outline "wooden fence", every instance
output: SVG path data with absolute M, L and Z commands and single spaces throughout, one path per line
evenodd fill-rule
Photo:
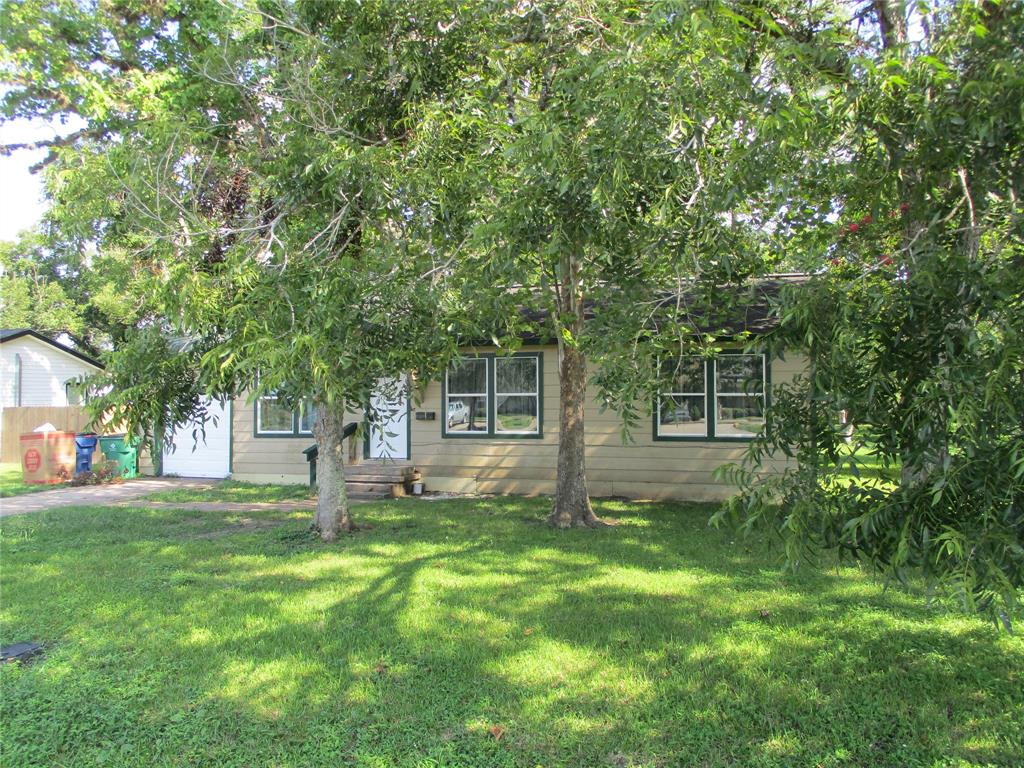
M 33 431 L 38 426 L 49 423 L 61 431 L 83 431 L 90 420 L 85 408 L 79 406 L 57 407 L 14 407 L 4 408 L 2 412 L 2 425 L 0 425 L 0 462 L 20 462 L 20 434 Z

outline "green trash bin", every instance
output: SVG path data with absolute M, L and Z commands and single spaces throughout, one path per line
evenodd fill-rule
M 99 447 L 106 460 L 116 462 L 118 473 L 125 478 L 133 478 L 137 477 L 138 455 L 137 445 L 128 440 L 125 435 L 111 435 L 99 437 Z

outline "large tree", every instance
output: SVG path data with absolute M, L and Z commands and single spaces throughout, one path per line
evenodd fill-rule
M 844 71 L 828 94 L 829 116 L 820 133 L 820 161 L 782 223 L 794 263 L 816 272 L 810 283 L 791 293 L 781 307 L 776 344 L 806 350 L 811 370 L 795 384 L 775 389 L 775 405 L 763 438 L 753 445 L 743 472 L 744 497 L 733 509 L 750 525 L 764 520 L 778 528 L 795 563 L 824 547 L 863 559 L 894 580 L 921 575 L 952 590 L 969 605 L 1012 616 L 1024 581 L 1024 243 L 1020 199 L 1024 174 L 1024 120 L 1024 8 L 1020 3 L 972 2 L 917 4 L 881 0 L 859 5 L 848 43 L 835 51 Z M 776 451 L 797 459 L 782 472 L 767 472 L 762 459 Z M 838 416 L 842 410 L 853 425 L 852 446 Z M 883 483 L 869 464 L 882 466 Z
M 796 136 L 786 109 L 794 102 L 790 69 L 805 71 L 803 45 L 814 34 L 823 14 L 783 3 L 747 4 L 704 3 L 684 10 L 655 3 L 551 2 L 520 7 L 497 21 L 496 43 L 457 109 L 450 133 L 473 152 L 441 157 L 446 207 L 454 197 L 468 213 L 469 245 L 456 263 L 452 279 L 484 309 L 492 308 L 490 326 L 496 342 L 511 345 L 524 327 L 558 344 L 560 393 L 556 494 L 549 522 L 558 527 L 599 525 L 589 501 L 586 478 L 585 413 L 589 358 L 597 364 L 603 397 L 630 420 L 659 345 L 646 340 L 657 304 L 666 329 L 687 328 L 686 333 L 668 334 L 676 346 L 708 348 L 705 337 L 694 337 L 683 307 L 657 303 L 659 296 L 694 285 L 717 286 L 765 269 L 767 253 L 759 235 L 778 162 Z
M 276 393 L 287 402 L 313 401 L 317 414 L 313 429 L 319 449 L 320 495 L 314 528 L 327 540 L 353 526 L 345 493 L 342 445 L 346 410 L 360 413 L 374 386 L 412 371 L 427 376 L 446 360 L 454 341 L 430 324 L 440 316 L 434 253 L 417 250 L 403 235 L 410 219 L 402 183 L 403 161 L 419 101 L 436 98 L 460 74 L 476 25 L 455 3 L 268 3 L 237 5 L 201 2 L 145 6 L 29 3 L 5 10 L 5 72 L 13 87 L 4 102 L 7 115 L 48 117 L 74 113 L 85 127 L 53 145 L 60 190 L 75 189 L 80 223 L 92 232 L 99 249 L 126 248 L 153 276 L 146 289 L 161 310 L 120 371 L 123 385 L 134 371 L 141 381 L 161 374 L 152 361 L 165 359 L 159 349 L 186 350 L 198 363 L 197 377 L 182 379 L 181 393 L 164 391 L 174 379 L 168 376 L 155 391 L 182 407 L 168 410 L 161 430 L 172 430 L 198 387 L 217 395 Z M 95 405 L 115 409 L 141 430 L 152 416 L 151 402 L 136 399 L 144 387 L 121 386 Z M 39 52 L 39 39 L 50 39 L 56 51 Z

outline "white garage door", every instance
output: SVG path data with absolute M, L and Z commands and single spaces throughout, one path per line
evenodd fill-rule
M 163 457 L 163 473 L 186 477 L 225 478 L 230 472 L 230 427 L 231 405 L 208 400 L 207 406 L 209 417 L 204 425 L 205 437 L 195 424 L 188 424 L 176 430 L 171 445 L 165 446 Z

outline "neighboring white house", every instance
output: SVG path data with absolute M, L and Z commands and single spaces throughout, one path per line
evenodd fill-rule
M 93 359 L 29 329 L 0 329 L 0 410 L 7 407 L 34 406 L 62 407 L 81 404 L 81 395 L 76 382 L 81 376 L 93 374 L 102 369 L 101 364 Z

